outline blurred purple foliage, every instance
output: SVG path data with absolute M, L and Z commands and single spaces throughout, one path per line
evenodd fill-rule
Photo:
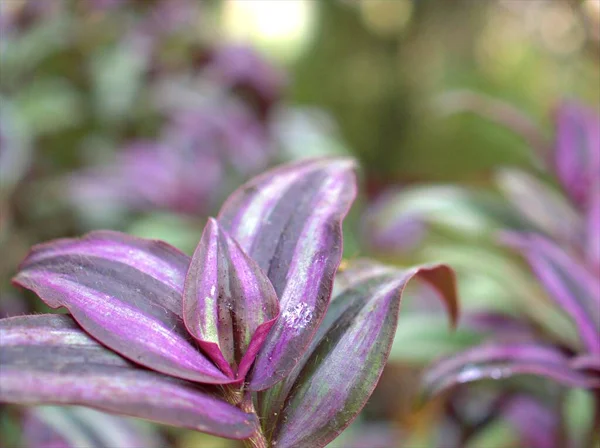
M 556 112 L 556 134 L 554 150 L 554 163 L 553 168 L 556 175 L 564 189 L 574 203 L 585 211 L 589 208 L 592 197 L 600 186 L 600 119 L 598 112 L 573 100 L 566 100 L 561 103 Z
M 103 201 L 133 209 L 151 210 L 159 209 L 188 214 L 203 215 L 209 212 L 223 191 L 226 172 L 234 171 L 239 177 L 244 178 L 265 168 L 273 155 L 265 127 L 242 105 L 233 103 L 228 105 L 214 104 L 172 113 L 171 120 L 156 141 L 133 141 L 119 153 L 114 163 L 74 175 L 69 182 L 69 189 L 73 198 L 82 205 L 97 201 Z
M 300 79 L 314 72 L 315 96 L 302 80 L 292 94 L 295 101 L 324 102 L 343 126 L 340 136 L 326 127 L 318 137 L 297 107 L 282 107 L 287 84 L 286 75 L 252 47 L 224 42 L 211 8 L 220 3 L 189 0 L 83 0 L 72 1 L 0 0 L 2 74 L 0 102 L 0 317 L 48 310 L 31 301 L 32 295 L 7 289 L 7 282 L 30 246 L 38 241 L 81 233 L 98 224 L 77 218 L 102 216 L 113 208 L 125 212 L 109 224 L 138 233 L 140 222 L 163 219 L 176 236 L 190 222 L 195 240 L 198 224 L 240 183 L 282 159 L 319 155 L 322 146 L 339 146 L 341 134 L 365 160 L 365 181 L 373 192 L 392 183 L 427 178 L 429 171 L 397 155 L 415 156 L 430 145 L 444 149 L 459 161 L 451 167 L 422 155 L 421 162 L 448 175 L 478 152 L 494 162 L 503 158 L 493 151 L 503 140 L 478 123 L 465 126 L 467 141 L 446 137 L 420 106 L 428 90 L 439 91 L 464 82 L 464 75 L 477 80 L 477 87 L 526 103 L 527 113 L 509 102 L 462 90 L 444 95 L 436 114 L 474 113 L 511 130 L 533 149 L 531 172 L 506 168 L 495 173 L 499 191 L 483 191 L 487 173 L 466 188 L 445 186 L 392 188 L 375 198 L 367 207 L 360 238 L 353 238 L 351 220 L 345 229 L 344 255 L 354 256 L 360 243 L 387 260 L 414 263 L 444 257 L 450 252 L 469 261 L 459 267 L 461 288 L 474 295 L 475 310 L 468 307 L 456 333 L 447 333 L 434 292 L 425 286 L 405 294 L 401 327 L 421 327 L 416 339 L 405 344 L 425 358 L 458 350 L 485 340 L 480 356 L 489 345 L 542 344 L 567 361 L 568 378 L 596 379 L 600 373 L 600 181 L 600 124 L 597 111 L 570 98 L 554 107 L 552 132 L 542 131 L 529 111 L 547 102 L 548 81 L 559 72 L 551 65 L 533 61 L 557 29 L 546 29 L 551 17 L 564 24 L 577 9 L 588 40 L 598 42 L 597 11 L 589 2 L 551 2 L 545 7 L 501 1 L 479 26 L 483 35 L 466 31 L 470 26 L 456 7 L 465 29 L 446 35 L 429 11 L 439 10 L 445 23 L 456 23 L 441 2 L 349 2 L 365 27 L 383 26 L 395 16 L 395 5 L 406 15 L 409 33 L 398 32 L 398 49 L 388 46 L 388 37 L 375 39 L 331 13 L 321 26 L 329 36 L 309 50 L 324 59 L 322 72 L 314 55 L 293 68 Z M 586 447 L 585 441 L 565 440 L 562 387 L 535 377 L 512 376 L 525 365 L 487 365 L 484 358 L 481 365 L 464 365 L 452 374 L 469 380 L 430 401 L 434 409 L 443 400 L 443 413 L 432 446 L 463 446 L 496 421 L 508 422 L 521 439 L 513 444 L 535 448 Z M 405 435 L 396 431 L 399 415 L 393 415 L 391 428 L 364 423 L 355 441 L 358 447 L 398 445 Z M 535 41 L 514 45 L 509 37 L 524 34 L 502 11 L 503 7 L 522 17 Z M 523 288 L 531 301 L 508 300 L 522 285 L 521 273 L 530 284 Z M 496 255 L 512 269 L 498 269 L 500 280 L 490 277 Z M 374 401 L 402 401 L 407 391 L 395 391 Z M 386 82 L 395 65 L 402 66 L 400 82 Z M 584 86 L 586 77 L 577 57 L 575 76 Z M 408 173 L 389 174 L 403 161 Z M 568 46 L 576 32 L 555 41 Z M 406 128 L 422 136 L 405 141 Z M 506 292 L 496 297 L 490 283 Z M 186 242 L 168 241 L 187 250 Z M 559 64 L 571 56 L 561 52 Z M 470 44 L 457 45 L 466 35 Z M 385 47 L 395 59 L 385 59 Z M 455 67 L 443 59 L 461 62 Z
M 227 190 L 225 182 L 233 176 L 243 179 L 264 169 L 274 160 L 275 151 L 270 130 L 270 110 L 282 96 L 283 76 L 250 48 L 236 46 L 219 48 L 209 55 L 205 65 L 197 69 L 192 87 L 173 86 L 175 73 L 168 73 L 162 80 L 160 70 L 152 82 L 169 90 L 157 96 L 156 106 L 168 119 L 155 141 L 133 141 L 126 145 L 117 156 L 113 163 L 75 175 L 68 186 L 73 198 L 81 205 L 99 200 L 133 209 L 151 210 L 156 209 L 195 215 L 206 215 Z M 193 85 L 201 85 L 201 90 L 194 91 Z M 169 93 L 175 87 L 175 96 Z
M 512 248 L 529 262 L 535 279 L 558 310 L 573 321 L 581 341 L 573 343 L 565 335 L 553 334 L 527 315 L 520 317 L 505 314 L 465 311 L 461 327 L 485 334 L 484 343 L 441 359 L 428 368 L 424 377 L 426 389 L 435 394 L 466 384 L 483 380 L 497 381 L 538 374 L 571 387 L 581 387 L 598 391 L 600 380 L 597 367 L 600 363 L 600 274 L 598 262 L 600 238 L 600 223 L 598 199 L 600 195 L 600 118 L 597 112 L 572 100 L 560 102 L 556 113 L 554 142 L 537 146 L 553 149 L 550 157 L 539 153 L 534 156 L 553 160 L 538 176 L 515 170 L 503 170 L 498 177 L 500 189 L 505 195 L 504 199 L 491 196 L 483 200 L 482 192 L 448 187 L 413 188 L 384 192 L 367 213 L 364 223 L 364 235 L 372 249 L 387 256 L 414 253 L 433 237 L 487 238 L 491 246 L 488 251 L 502 251 Z M 548 433 L 561 421 L 559 405 L 551 409 L 538 400 L 549 392 L 533 391 L 525 386 L 520 395 L 497 409 L 497 416 L 502 416 L 517 428 L 523 444 L 538 448 L 555 448 L 565 441 Z M 472 94 L 469 108 L 457 107 L 457 111 L 479 112 L 506 127 L 518 121 L 505 116 L 514 112 L 512 108 L 490 104 L 490 100 Z M 543 141 L 543 133 L 527 126 L 527 140 Z M 511 128 L 517 134 L 523 134 L 522 126 Z M 508 393 L 512 386 L 508 382 L 505 386 Z
M 78 3 L 76 9 L 60 2 L 28 2 L 3 6 L 1 23 L 4 36 L 15 46 L 57 24 L 55 48 L 42 51 L 56 51 L 65 55 L 84 50 L 91 56 L 81 62 L 92 70 L 77 74 L 90 91 L 77 91 L 78 84 L 59 83 L 72 94 L 77 108 L 90 99 L 89 109 L 64 126 L 85 126 L 85 137 L 74 143 L 73 148 L 86 166 L 68 180 L 68 196 L 82 209 L 111 206 L 144 211 L 160 210 L 202 216 L 231 190 L 231 180 L 243 180 L 272 164 L 275 154 L 271 131 L 272 111 L 280 103 L 286 84 L 285 74 L 250 46 L 218 42 L 202 31 L 208 20 L 202 3 L 186 0 L 163 0 L 152 2 L 98 0 Z M 23 153 L 14 119 L 8 116 L 9 110 L 3 106 L 2 145 L 3 172 L 34 170 L 38 160 L 21 161 Z M 20 83 L 20 72 L 29 68 L 18 64 L 10 67 L 5 82 L 12 88 Z M 87 155 L 93 150 L 88 148 L 94 137 L 99 142 L 96 147 L 113 153 L 112 158 L 96 159 Z M 26 134 L 36 145 L 45 132 L 55 132 L 51 123 L 42 129 L 26 128 Z M 33 67 L 44 62 L 44 52 L 28 63 Z M 110 32 L 99 39 L 98 31 L 110 26 Z

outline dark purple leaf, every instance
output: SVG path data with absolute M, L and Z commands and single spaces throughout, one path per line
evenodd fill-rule
M 482 345 L 441 360 L 431 366 L 424 377 L 425 390 L 431 394 L 436 394 L 458 385 L 486 379 L 498 380 L 520 375 L 534 375 L 548 378 L 571 387 L 589 388 L 600 387 L 600 380 L 584 374 L 573 369 L 570 365 L 570 358 L 554 347 L 533 343 L 496 343 Z
M 110 447 L 127 448 L 160 448 L 165 446 L 165 442 L 157 431 L 153 431 L 151 427 L 143 422 L 128 418 L 115 416 L 84 407 L 66 406 L 38 406 L 27 409 L 23 419 L 23 437 L 28 448 L 106 448 Z
M 163 373 L 198 382 L 222 384 L 234 381 L 222 373 L 197 349 L 195 341 L 187 332 L 182 319 L 182 295 L 185 276 L 190 261 L 189 257 L 163 242 L 140 239 L 116 232 L 92 232 L 81 239 L 66 239 L 35 246 L 22 264 L 14 282 L 35 292 L 52 308 L 64 306 L 87 332 L 111 349 L 135 362 Z
M 184 294 L 184 319 L 189 332 L 197 339 L 204 350 L 223 371 L 243 379 L 279 313 L 279 304 L 271 283 L 255 262 L 247 256 L 235 241 L 211 218 L 208 223 L 192 259 L 185 283 Z
M 597 186 L 600 180 L 600 119 L 597 112 L 574 101 L 564 101 L 558 108 L 556 119 L 557 126 L 555 156 L 555 169 L 560 180 L 566 191 L 578 205 L 585 207 L 593 188 Z
M 588 268 L 568 253 L 544 237 L 534 234 L 520 234 L 512 233 L 503 238 L 510 246 L 518 248 L 527 259 L 532 268 L 552 299 L 571 317 L 576 324 L 582 341 L 588 350 L 593 353 L 600 353 L 600 289 L 598 285 L 599 279 L 592 274 Z
M 328 313 L 309 349 L 288 377 L 269 390 L 259 394 L 259 406 L 266 434 L 272 435 L 274 445 L 280 447 L 322 447 L 335 438 L 358 414 L 374 390 L 388 358 L 397 325 L 402 290 L 412 277 L 418 276 L 437 285 L 442 293 L 446 294 L 447 284 L 453 283 L 453 275 L 447 267 L 442 265 L 417 267 L 402 271 L 375 265 L 363 265 L 363 268 L 349 269 L 351 279 L 356 275 L 361 280 L 350 280 L 332 302 Z M 447 301 L 455 301 L 455 291 L 443 298 Z
M 110 351 L 92 339 L 78 327 L 71 317 L 66 315 L 37 315 L 11 318 L 0 320 L 0 363 L 0 401 L 21 404 L 72 404 L 89 406 L 100 410 L 138 417 L 166 424 L 193 429 L 230 438 L 248 438 L 254 431 L 257 423 L 254 416 L 245 413 L 220 399 L 215 392 L 216 388 L 203 387 L 141 368 Z
M 310 160 L 284 166 L 259 176 L 233 193 L 220 211 L 219 222 L 268 276 L 280 301 L 281 315 L 273 327 L 256 359 L 250 383 L 251 390 L 263 390 L 277 383 L 289 373 L 308 346 L 325 314 L 329 302 L 334 276 L 341 259 L 342 249 L 341 223 L 353 200 L 356 192 L 354 164 L 351 160 L 331 158 Z

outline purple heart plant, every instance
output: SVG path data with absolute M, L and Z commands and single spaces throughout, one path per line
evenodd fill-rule
M 342 254 L 342 222 L 357 193 L 353 161 L 334 158 L 309 160 L 283 166 L 259 176 L 232 193 L 216 219 L 209 220 L 192 258 L 163 242 L 138 238 L 111 231 L 95 231 L 79 239 L 63 239 L 35 246 L 20 267 L 14 283 L 35 292 L 51 308 L 65 307 L 70 314 L 27 315 L 0 320 L 1 341 L 0 400 L 5 403 L 78 405 L 192 429 L 232 439 L 242 439 L 251 447 L 325 447 L 355 418 L 372 393 L 386 363 L 397 324 L 401 294 L 407 282 L 416 275 L 438 289 L 455 323 L 458 311 L 452 270 L 444 265 L 424 265 L 403 270 L 365 260 L 355 261 L 339 271 Z

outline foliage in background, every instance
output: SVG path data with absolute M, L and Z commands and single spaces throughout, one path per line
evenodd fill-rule
M 590 395 L 580 390 L 565 395 L 553 384 L 534 385 L 535 394 L 521 393 L 527 381 L 519 378 L 514 389 L 520 395 L 502 405 L 514 380 L 468 384 L 415 408 L 415 395 L 424 363 L 496 336 L 538 337 L 579 350 L 577 329 L 567 315 L 556 307 L 518 259 L 488 236 L 492 228 L 566 235 L 582 221 L 556 190 L 557 181 L 530 151 L 549 155 L 553 119 L 545 114 L 564 94 L 599 104 L 600 3 L 595 0 L 537 2 L 493 1 L 487 2 L 428 0 L 300 2 L 155 0 L 147 2 L 124 0 L 47 1 L 15 0 L 0 4 L 0 314 L 14 316 L 31 311 L 49 312 L 41 301 L 8 285 L 31 244 L 106 227 L 150 238 L 160 238 L 191 254 L 209 214 L 243 180 L 277 161 L 327 154 L 355 154 L 360 161 L 365 189 L 344 224 L 344 254 L 351 260 L 369 251 L 386 261 L 405 265 L 436 261 L 450 262 L 458 269 L 462 301 L 467 311 L 457 332 L 450 333 L 439 305 L 427 286 L 408 286 L 390 360 L 379 384 L 359 418 L 333 446 L 436 446 L 441 441 L 474 446 L 521 445 L 523 415 L 538 415 L 540 428 L 566 425 L 578 440 L 586 433 L 593 407 Z M 364 206 L 391 210 L 382 194 L 397 196 L 388 187 L 403 188 L 412 217 L 395 227 L 376 221 L 387 232 L 358 233 Z M 168 446 L 232 446 L 228 440 L 160 426 Z M 19 446 L 21 408 L 4 406 L 0 411 L 0 445 Z M 508 211 L 496 188 L 496 181 L 518 207 Z M 382 252 L 369 244 L 377 233 L 390 251 Z M 265 56 L 287 66 L 286 77 Z M 423 226 L 419 216 L 423 208 L 433 225 Z M 539 409 L 539 396 L 549 405 L 547 414 Z M 398 222 L 388 212 L 389 225 Z M 207 164 L 200 177 L 193 173 Z
M 479 334 L 479 338 L 464 339 L 465 346 L 472 345 L 479 339 L 484 343 L 441 360 L 428 367 L 423 379 L 428 392 L 435 394 L 473 382 L 482 380 L 503 381 L 504 389 L 490 383 L 497 396 L 488 413 L 511 422 L 521 433 L 521 443 L 540 448 L 562 445 L 585 446 L 593 442 L 578 430 L 574 434 L 561 427 L 566 401 L 556 385 L 547 384 L 543 387 L 520 379 L 524 374 L 544 377 L 569 387 L 596 390 L 600 389 L 600 268 L 599 259 L 600 117 L 597 112 L 572 101 L 564 101 L 555 112 L 556 129 L 550 156 L 539 161 L 540 171 L 537 176 L 513 169 L 502 169 L 496 178 L 505 200 L 491 192 L 481 193 L 455 187 L 422 187 L 384 195 L 366 218 L 365 235 L 380 252 L 444 251 L 444 259 L 455 265 L 463 285 L 473 285 L 465 278 L 497 279 L 497 283 L 473 290 L 461 290 L 467 303 L 461 332 Z M 519 264 L 505 247 L 516 249 L 528 262 L 535 273 L 533 279 L 522 272 Z M 483 111 L 498 110 L 513 113 L 512 109 L 500 106 L 495 100 L 476 97 Z M 522 425 L 518 416 L 524 412 L 541 423 L 535 426 Z M 479 311 L 483 301 L 478 298 L 469 306 L 475 294 L 485 294 L 488 301 L 485 312 Z M 582 430 L 593 431 L 598 421 L 592 421 Z M 472 432 L 460 443 L 466 443 L 478 434 Z M 523 122 L 505 119 L 502 124 Z M 414 228 L 412 235 L 400 230 Z M 545 141 L 539 134 L 536 141 Z M 494 419 L 485 422 L 488 426 Z

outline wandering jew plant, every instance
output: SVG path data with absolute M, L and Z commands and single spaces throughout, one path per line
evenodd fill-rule
M 537 281 L 557 308 L 573 322 L 579 341 L 567 341 L 564 336 L 532 331 L 506 337 L 497 332 L 491 332 L 491 339 L 485 343 L 434 363 L 423 378 L 430 392 L 440 392 L 453 386 L 488 379 L 506 379 L 526 374 L 549 379 L 558 384 L 572 388 L 588 389 L 593 395 L 591 426 L 586 435 L 565 434 L 561 406 L 550 408 L 545 398 L 524 390 L 511 396 L 499 414 L 515 422 L 524 443 L 535 448 L 554 448 L 560 446 L 595 446 L 598 440 L 597 430 L 600 418 L 600 118 L 596 112 L 571 100 L 561 104 L 556 113 L 556 135 L 548 171 L 562 191 L 557 191 L 533 177 L 518 171 L 504 171 L 499 178 L 500 186 L 517 212 L 532 228 L 506 231 L 500 236 L 501 243 L 517 251 L 527 260 Z M 524 426 L 522 419 L 526 416 L 537 424 Z
M 425 377 L 428 386 L 437 391 L 456 384 L 489 378 L 496 379 L 511 377 L 515 375 L 532 374 L 549 378 L 567 386 L 592 389 L 600 389 L 600 146 L 600 118 L 597 113 L 575 102 L 567 101 L 561 104 L 556 113 L 556 133 L 552 161 L 549 174 L 554 176 L 563 192 L 558 192 L 523 172 L 505 171 L 500 178 L 500 185 L 515 209 L 531 227 L 527 229 L 503 231 L 500 237 L 501 243 L 519 252 L 528 262 L 536 278 L 553 302 L 576 326 L 579 342 L 574 345 L 558 340 L 551 344 L 532 334 L 506 341 L 496 341 L 473 348 L 434 365 Z M 600 395 L 598 395 L 598 407 L 600 420 Z
M 515 315 L 492 310 L 484 313 L 464 309 L 461 330 L 474 330 L 482 335 L 485 342 L 441 359 L 430 365 L 423 377 L 424 388 L 431 394 L 459 395 L 463 399 L 481 380 L 488 380 L 489 389 L 503 387 L 490 414 L 512 421 L 520 434 L 522 445 L 534 448 L 555 448 L 559 446 L 592 446 L 600 420 L 600 118 L 597 112 L 574 101 L 563 101 L 556 110 L 554 142 L 549 142 L 534 125 L 524 126 L 523 114 L 511 106 L 482 96 L 461 94 L 452 98 L 468 104 L 458 104 L 462 109 L 473 110 L 506 126 L 522 136 L 540 151 L 550 148 L 539 162 L 540 177 L 515 169 L 503 169 L 497 176 L 498 185 L 506 200 L 494 202 L 469 190 L 441 186 L 416 188 L 389 194 L 373 207 L 368 216 L 371 244 L 381 250 L 412 250 L 415 239 L 425 240 L 428 233 L 445 232 L 453 238 L 476 238 L 477 250 L 464 243 L 452 244 L 446 252 L 459 276 L 475 272 L 481 278 L 496 276 L 501 289 L 514 297 L 495 296 L 496 303 L 521 296 Z M 559 386 L 588 390 L 596 408 L 587 441 L 578 442 L 564 430 L 563 404 L 552 393 Z M 524 258 L 530 266 L 534 278 L 521 277 L 528 270 L 509 257 L 506 247 Z M 534 384 L 544 386 L 533 391 L 525 376 L 536 376 Z M 485 231 L 495 243 L 485 248 Z M 435 248 L 438 253 L 443 246 L 438 241 Z
M 233 193 L 215 219 L 209 219 L 196 250 L 191 258 L 161 241 L 146 240 L 111 231 L 95 231 L 80 239 L 63 239 L 36 246 L 22 263 L 14 282 L 37 293 L 51 308 L 66 307 L 70 314 L 29 315 L 0 320 L 1 346 L 0 397 L 3 402 L 25 404 L 75 404 L 201 431 L 233 439 L 243 439 L 252 447 L 321 447 L 333 440 L 356 416 L 372 393 L 386 363 L 396 327 L 402 289 L 416 275 L 439 290 L 455 323 L 458 311 L 453 272 L 445 265 L 420 266 L 403 270 L 364 260 L 355 261 L 339 272 L 342 253 L 342 221 L 353 201 L 356 190 L 353 161 L 342 159 L 315 159 L 284 166 L 257 177 Z

